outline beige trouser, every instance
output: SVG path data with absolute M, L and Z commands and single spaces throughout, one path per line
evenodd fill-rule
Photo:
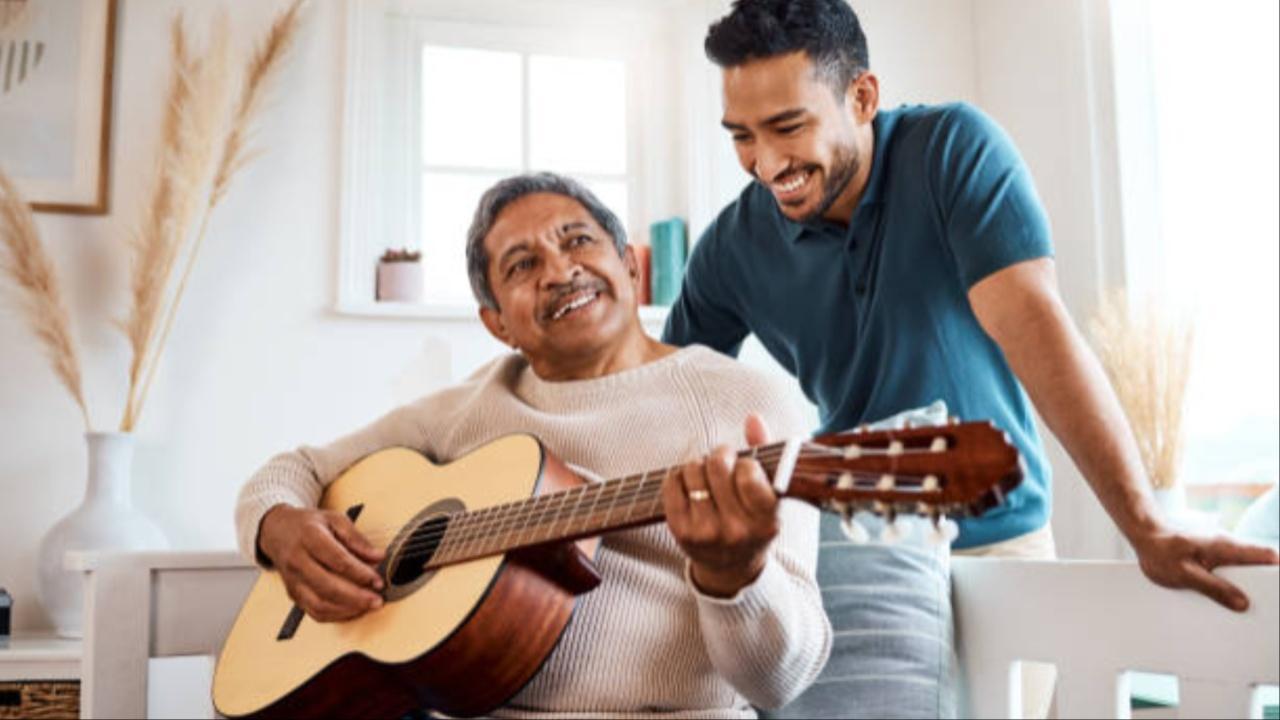
M 954 556 L 1020 558 L 1025 559 L 1056 559 L 1056 550 L 1050 526 L 1046 525 L 1038 530 L 1001 542 L 953 551 Z M 1056 678 L 1056 668 L 1052 664 L 1023 661 L 1022 666 L 1022 692 L 1023 718 L 1042 719 L 1050 716 Z

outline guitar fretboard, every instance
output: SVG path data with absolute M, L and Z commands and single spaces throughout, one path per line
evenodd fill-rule
M 434 568 L 498 554 L 521 548 L 571 540 L 651 523 L 664 519 L 661 490 L 662 483 L 670 469 L 665 468 L 581 486 L 573 489 L 453 515 L 449 520 L 448 528 L 426 567 Z M 771 477 L 775 471 L 784 442 L 756 447 L 740 452 L 739 457 L 755 457 Z

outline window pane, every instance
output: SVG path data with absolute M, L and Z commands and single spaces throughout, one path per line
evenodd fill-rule
M 1196 311 L 1195 347 L 1188 389 L 1186 475 L 1190 483 L 1275 482 L 1280 469 L 1280 269 L 1280 221 L 1275 208 L 1280 189 L 1280 70 L 1275 53 L 1280 40 L 1280 12 L 1274 2 L 1216 3 L 1209 13 L 1201 3 L 1160 1 L 1150 3 L 1158 149 L 1160 223 L 1165 279 Z M 1212 111 L 1200 112 L 1192 98 L 1197 88 L 1213 88 Z
M 426 303 L 475 305 L 467 274 L 465 258 L 465 237 L 481 194 L 505 175 L 503 174 L 460 174 L 424 173 L 422 185 L 422 241 L 425 290 L 424 297 Z
M 647 242 L 647 237 L 639 238 L 630 238 L 631 230 L 628 220 L 629 214 L 627 187 L 626 181 L 607 181 L 601 180 L 589 181 L 579 178 L 605 206 L 613 212 L 622 223 L 628 234 L 629 239 L 633 242 Z
M 521 167 L 522 78 L 521 59 L 519 53 L 432 46 L 422 48 L 422 136 L 423 162 L 434 165 L 493 168 Z
M 534 55 L 530 57 L 531 164 L 533 169 L 622 175 L 626 169 L 625 65 L 622 61 Z

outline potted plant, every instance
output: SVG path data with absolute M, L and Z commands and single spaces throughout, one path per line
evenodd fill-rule
M 376 299 L 380 302 L 416 302 L 421 299 L 423 292 L 423 274 L 420 251 L 406 248 L 398 249 L 391 248 L 385 251 L 378 262 L 376 281 Z

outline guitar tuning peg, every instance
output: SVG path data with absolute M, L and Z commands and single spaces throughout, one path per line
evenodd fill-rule
M 958 527 L 955 522 L 941 515 L 936 515 L 931 518 L 932 529 L 929 533 L 927 539 L 929 543 L 935 546 L 949 546 L 955 539 L 958 535 Z
M 881 530 L 878 539 L 881 544 L 887 546 L 894 545 L 902 541 L 904 537 L 901 524 L 894 521 L 885 524 Z
M 855 545 L 864 545 L 870 542 L 871 538 L 865 527 L 855 519 L 852 514 L 846 514 L 842 516 L 841 524 L 842 530 L 846 537 Z

